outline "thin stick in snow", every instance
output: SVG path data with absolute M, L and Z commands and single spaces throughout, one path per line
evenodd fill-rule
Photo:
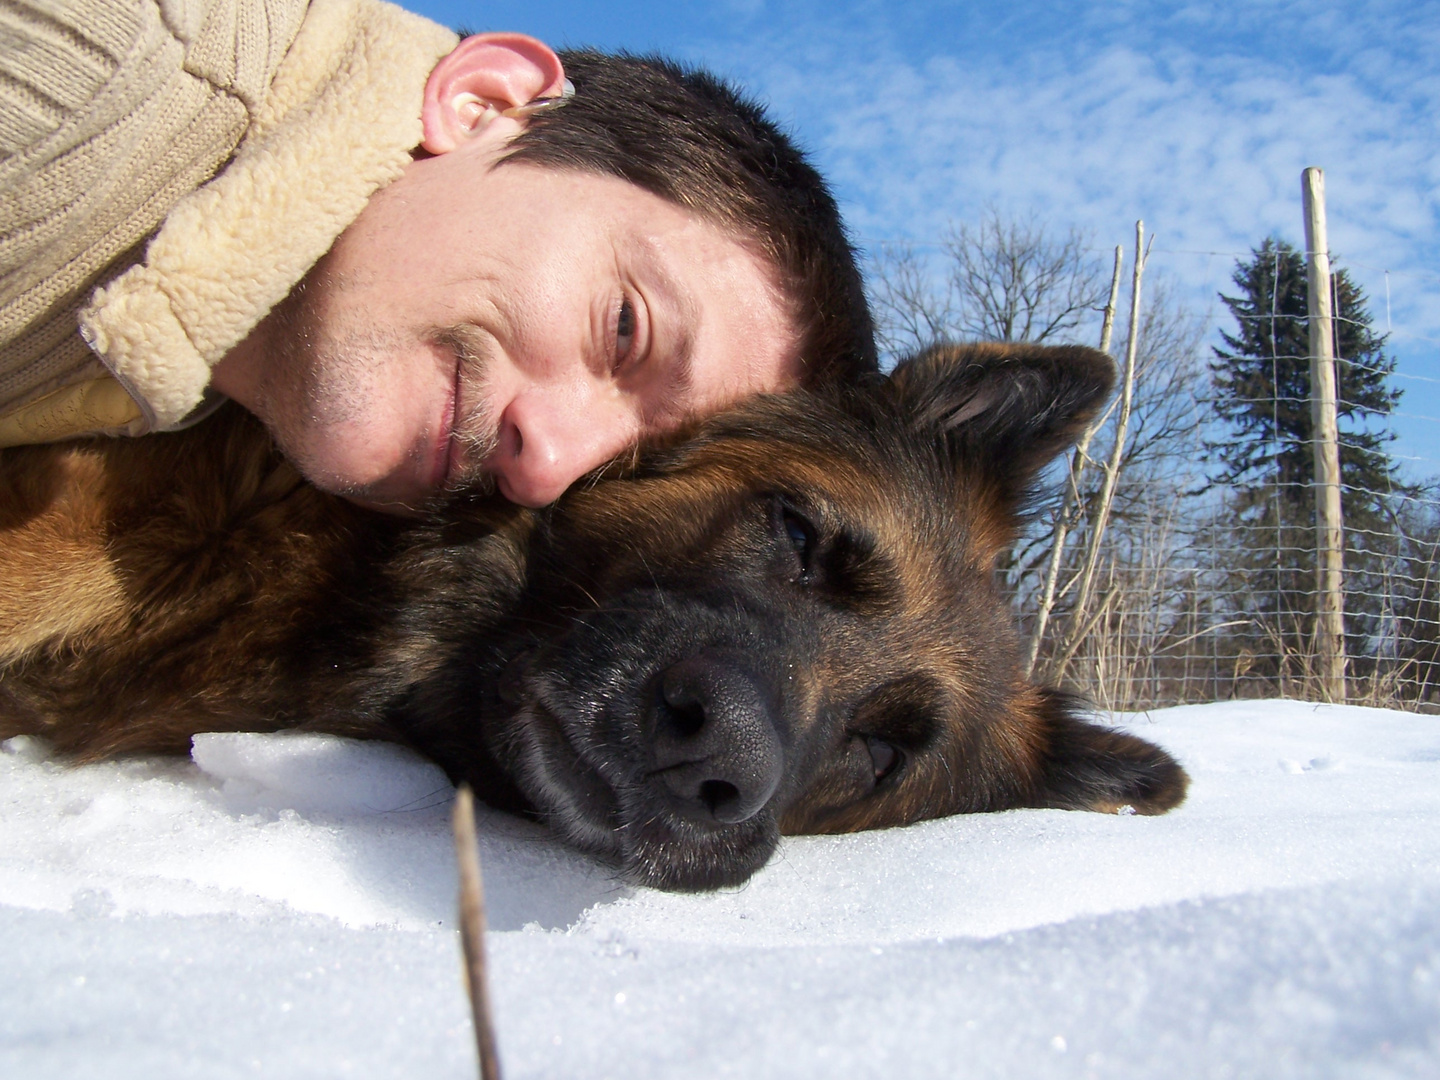
M 457 793 L 453 817 L 453 826 L 460 880 L 460 926 L 466 976 L 478 1053 L 481 1080 L 500 1080 L 501 1075 L 496 1048 L 488 988 L 485 947 L 485 909 L 472 793 L 468 786 L 462 784 Z

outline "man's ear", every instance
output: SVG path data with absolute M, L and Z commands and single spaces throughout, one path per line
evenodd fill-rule
M 443 154 L 456 149 L 488 127 L 503 111 L 527 104 L 539 98 L 560 97 L 566 81 L 561 60 L 550 48 L 532 37 L 515 33 L 486 33 L 466 37 L 433 68 L 425 88 L 422 115 L 424 126 L 423 148 L 433 154 Z
M 943 444 L 958 468 L 987 475 L 1018 497 L 1051 458 L 1075 441 L 1109 395 L 1115 380 L 1115 363 L 1105 354 L 1080 346 L 1049 347 L 1027 344 L 936 345 L 896 366 L 890 384 L 916 431 Z

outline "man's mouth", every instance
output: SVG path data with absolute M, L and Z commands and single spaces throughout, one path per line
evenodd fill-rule
M 418 480 L 426 486 L 426 496 L 433 498 L 451 490 L 461 460 L 456 435 L 458 419 L 461 415 L 461 372 L 464 364 L 461 352 L 442 334 L 437 334 L 429 343 L 429 347 L 450 377 L 448 386 L 435 414 L 433 424 L 428 431 L 428 443 L 422 455 L 416 455 L 424 462 Z
M 484 492 L 491 488 L 491 481 L 483 466 L 496 447 L 498 436 L 488 414 L 488 399 L 485 386 L 485 359 L 471 349 L 455 330 L 441 342 L 451 348 L 454 358 L 454 372 L 449 399 L 442 414 L 441 439 L 437 454 L 437 489 L 448 493 L 463 490 Z
M 443 428 L 444 444 L 443 448 L 444 454 L 439 490 L 453 491 L 457 479 L 463 474 L 463 446 L 457 435 L 457 423 L 461 413 L 461 372 L 462 362 L 457 359 L 455 377 L 452 385 Z

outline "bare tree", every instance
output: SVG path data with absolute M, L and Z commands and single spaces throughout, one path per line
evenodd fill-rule
M 1121 461 L 1122 481 L 1115 489 L 1111 528 L 1144 524 L 1153 504 L 1151 489 L 1191 491 L 1203 485 L 1204 412 L 1208 370 L 1204 346 L 1208 323 L 1176 297 L 1174 288 L 1163 274 L 1152 272 L 1138 338 L 1133 408 Z M 1087 510 L 1098 493 L 1101 477 L 1096 465 L 1113 457 L 1114 402 L 1109 413 L 1103 415 L 1082 461 L 1072 463 L 1072 472 L 1078 474 L 1079 487 L 1070 501 L 1075 516 L 1066 530 L 1084 529 Z M 1051 534 L 1048 527 L 1050 514 L 1043 515 L 1047 527 L 1026 535 L 1017 549 L 1014 567 L 1019 573 L 1029 573 L 1036 561 L 1048 557 Z M 1123 355 L 1128 349 L 1127 336 L 1122 334 L 1116 351 Z
M 914 352 L 934 342 L 953 338 L 955 334 L 953 300 L 947 288 L 937 286 L 935 268 L 910 245 L 888 245 L 871 259 L 869 291 L 878 345 L 882 354 L 897 358 Z
M 1057 240 L 1032 218 L 1022 222 L 1004 219 L 992 208 L 977 226 L 962 224 L 952 231 L 944 246 L 951 265 L 951 292 L 958 298 L 958 335 L 961 339 L 1040 342 L 1069 338 L 1086 319 L 1103 306 L 1108 290 L 1108 278 L 1101 263 L 1088 252 L 1089 240 L 1074 227 Z
M 1014 221 L 991 209 L 977 225 L 961 224 L 949 229 L 936 258 L 923 258 L 913 246 L 889 246 L 872 260 L 871 295 L 882 350 L 897 357 L 939 340 L 1032 341 L 1074 340 L 1083 324 L 1095 320 L 1105 301 L 1110 275 L 1091 253 L 1085 235 L 1073 228 L 1059 238 L 1033 219 Z
M 978 226 L 955 225 L 938 253 L 927 257 L 912 246 L 890 245 L 872 260 L 870 290 L 882 349 L 897 358 L 939 340 L 1030 340 L 1099 342 L 1112 276 L 1108 261 L 1086 248 L 1083 234 L 1072 228 L 1060 233 L 1035 220 L 1009 221 L 991 210 Z M 1199 451 L 1199 398 L 1203 395 L 1207 370 L 1200 353 L 1207 324 L 1179 301 L 1163 274 L 1148 276 L 1138 335 L 1134 404 L 1121 461 L 1127 481 L 1116 487 L 1112 517 L 1123 523 L 1150 505 L 1140 489 L 1143 484 L 1163 481 L 1197 462 Z M 1024 575 L 1048 552 L 1048 532 L 1028 537 L 1017 550 L 1012 570 Z M 1108 424 L 1095 432 L 1089 462 L 1107 461 L 1113 454 L 1113 413 Z M 1098 473 L 1091 472 L 1078 493 L 1082 506 L 1095 495 Z M 1120 333 L 1117 353 L 1128 353 L 1128 334 Z M 986 267 L 993 269 L 994 281 L 985 280 Z
M 1107 703 L 1131 700 L 1169 668 L 1140 657 L 1137 648 L 1163 649 L 1205 630 L 1192 609 L 1195 573 L 1176 569 L 1168 556 L 1190 541 L 1192 494 L 1204 481 L 1195 471 L 1202 451 L 1201 410 L 1208 372 L 1201 353 L 1206 324 L 1179 302 L 1164 276 L 1149 274 L 1136 319 L 1119 336 L 1116 352 L 1133 363 L 1128 410 L 1113 405 L 1069 465 L 1069 495 L 1039 515 L 1000 568 L 1033 628 L 1032 662 L 1055 678 L 1068 674 Z M 889 248 L 875 260 L 871 286 L 884 349 L 898 356 L 939 339 L 1098 343 L 1113 275 L 1074 228 L 1060 234 L 1032 220 L 1010 222 L 992 211 L 978 225 L 953 227 L 936 255 L 923 256 L 914 248 Z
M 1201 472 L 1206 400 L 1209 393 L 1208 368 L 1204 346 L 1209 323 L 1176 296 L 1173 284 L 1162 273 L 1152 272 L 1139 328 L 1134 411 L 1131 418 L 1123 465 L 1132 480 L 1116 494 L 1115 518 L 1123 520 L 1133 516 L 1125 506 L 1126 490 L 1153 483 L 1182 483 L 1186 487 L 1203 483 Z

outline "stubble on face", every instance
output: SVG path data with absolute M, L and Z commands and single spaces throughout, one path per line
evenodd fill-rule
M 437 327 L 415 340 L 368 325 L 336 325 L 327 316 L 327 296 L 345 284 L 324 272 L 323 264 L 304 279 L 268 317 L 264 343 L 270 357 L 251 403 L 252 410 L 265 422 L 285 456 L 320 489 L 380 508 L 426 514 L 460 491 L 489 494 L 496 486 L 485 465 L 499 443 L 498 423 L 492 412 L 488 381 L 491 342 L 472 325 Z M 449 468 L 443 485 L 428 498 L 397 498 L 388 475 L 369 482 L 354 479 L 354 460 L 374 438 L 376 423 L 394 395 L 394 357 L 418 346 L 430 348 L 437 357 L 454 357 L 455 373 Z M 404 458 L 419 471 L 427 467 L 432 444 L 411 446 Z

